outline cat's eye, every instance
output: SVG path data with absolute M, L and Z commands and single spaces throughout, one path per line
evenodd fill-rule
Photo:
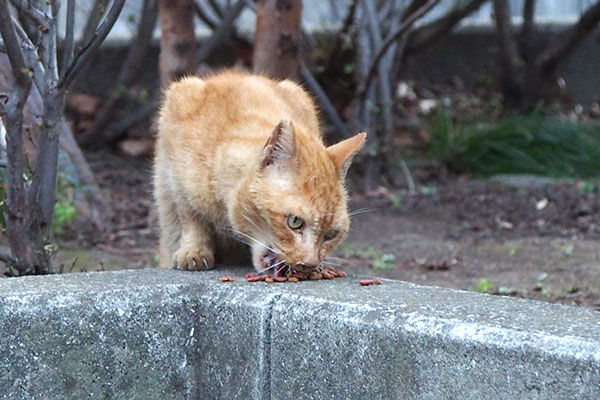
M 327 241 L 333 240 L 339 233 L 339 230 L 335 229 L 333 229 L 329 231 L 324 235 L 324 239 Z
M 304 220 L 301 218 L 297 216 L 293 215 L 288 215 L 287 220 L 288 226 L 292 229 L 296 230 L 301 229 L 304 225 Z

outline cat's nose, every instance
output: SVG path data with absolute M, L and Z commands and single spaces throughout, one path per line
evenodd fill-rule
M 320 264 L 320 260 L 318 256 L 319 255 L 313 254 L 309 255 L 308 255 L 303 258 L 302 263 L 309 266 L 316 267 Z

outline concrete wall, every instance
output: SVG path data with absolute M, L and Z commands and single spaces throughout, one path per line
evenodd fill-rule
M 202 273 L 160 270 L 126 271 L 2 279 L 0 283 L 0 397 L 8 399 L 116 398 L 121 399 L 363 399 L 388 398 L 419 399 L 600 399 L 600 314 L 590 310 L 458 291 L 385 280 L 381 286 L 360 287 L 355 277 L 297 284 L 246 283 L 243 268 Z M 237 276 L 234 283 L 222 283 L 217 279 L 225 274 Z

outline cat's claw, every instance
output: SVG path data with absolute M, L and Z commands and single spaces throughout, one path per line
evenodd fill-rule
M 214 257 L 212 253 L 194 248 L 181 248 L 174 253 L 172 262 L 173 268 L 183 270 L 209 270 L 214 268 Z

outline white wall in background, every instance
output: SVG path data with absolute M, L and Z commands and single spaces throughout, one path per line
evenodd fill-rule
M 338 25 L 345 15 L 349 0 L 304 0 L 303 23 L 306 31 L 323 30 L 334 28 Z M 571 24 L 596 0 L 538 0 L 536 10 L 536 21 L 545 24 Z M 135 29 L 143 0 L 127 0 L 118 21 L 107 39 L 107 44 L 115 44 L 129 40 Z M 472 15 L 463 22 L 463 26 L 489 26 L 492 22 L 492 7 L 490 1 L 477 12 Z M 93 2 L 78 2 L 76 11 L 76 31 L 78 36 L 82 28 L 86 17 L 89 12 Z M 238 22 L 239 29 L 250 34 L 254 30 L 255 18 L 253 11 L 246 9 L 242 14 Z M 441 5 L 432 11 L 425 21 L 434 19 L 461 0 L 442 0 Z M 524 0 L 510 0 L 514 20 L 515 24 L 521 22 L 521 14 Z M 211 32 L 198 20 L 197 25 L 197 33 L 203 37 Z M 400 5 L 408 3 L 410 0 L 388 0 L 394 1 Z M 236 0 L 217 0 L 221 3 L 232 3 Z M 64 16 L 64 6 L 60 14 Z M 205 0 L 195 0 L 201 2 Z

